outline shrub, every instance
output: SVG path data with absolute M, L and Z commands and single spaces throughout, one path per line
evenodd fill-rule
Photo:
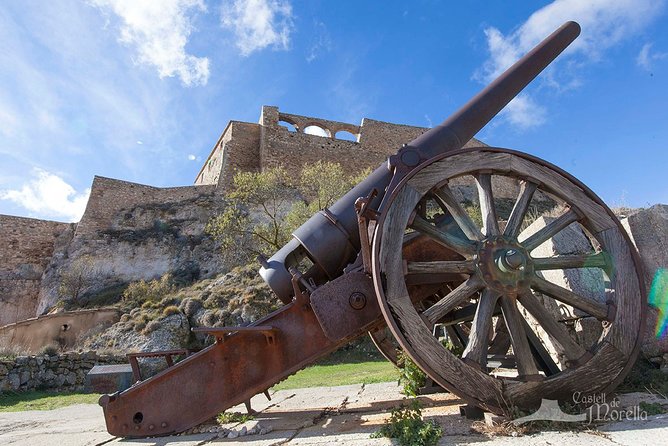
M 377 438 L 384 437 L 397 439 L 401 446 L 435 446 L 443 434 L 442 428 L 438 424 L 433 421 L 426 422 L 422 418 L 420 402 L 414 398 L 408 407 L 403 406 L 392 410 L 390 420 L 383 425 L 380 430 L 371 435 L 372 438 Z
M 198 298 L 185 298 L 181 303 L 179 308 L 188 318 L 192 318 L 203 306 L 202 300 Z
M 172 283 L 170 274 L 164 274 L 161 278 L 148 281 L 142 280 L 129 284 L 123 293 L 123 302 L 132 307 L 139 307 L 146 308 L 161 301 L 166 296 L 173 293 L 176 290 Z
M 420 388 L 424 387 L 426 380 L 426 374 L 413 362 L 411 358 L 402 351 L 398 352 L 398 359 L 397 364 L 400 369 L 399 383 L 403 386 L 403 392 L 405 395 L 414 397 L 418 395 Z
M 167 317 L 175 314 L 179 314 L 180 312 L 179 308 L 176 306 L 172 305 L 164 308 L 162 313 L 164 317 Z
M 152 320 L 146 324 L 143 330 L 142 329 L 142 334 L 146 335 L 156 330 L 161 326 L 160 322 L 156 320 Z
M 48 344 L 40 349 L 39 354 L 41 355 L 45 355 L 52 356 L 57 355 L 60 349 L 59 348 L 56 344 Z

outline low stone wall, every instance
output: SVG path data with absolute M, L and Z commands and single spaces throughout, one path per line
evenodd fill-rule
M 14 359 L 0 359 L 0 393 L 15 391 L 45 390 L 64 391 L 79 391 L 83 389 L 86 375 L 95 365 L 104 364 L 118 364 L 127 362 L 126 356 L 116 355 L 99 355 L 94 351 L 82 353 L 72 352 L 55 355 L 19 356 Z

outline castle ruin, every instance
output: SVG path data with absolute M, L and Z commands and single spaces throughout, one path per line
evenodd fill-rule
M 230 121 L 210 153 L 192 186 L 161 188 L 96 176 L 84 214 L 79 222 L 71 224 L 19 217 L 0 215 L 0 232 L 4 236 L 0 248 L 0 327 L 48 312 L 60 298 L 59 286 L 62 274 L 84 261 L 94 264 L 94 290 L 112 293 L 130 281 L 153 279 L 167 272 L 195 271 L 202 277 L 212 276 L 227 269 L 220 258 L 216 243 L 204 231 L 207 221 L 224 208 L 223 194 L 230 189 L 235 171 L 260 171 L 278 164 L 298 172 L 304 164 L 320 160 L 338 162 L 348 171 L 353 172 L 378 165 L 401 146 L 424 132 L 426 128 L 395 124 L 364 118 L 359 125 L 285 113 L 272 106 L 264 106 L 258 123 Z M 320 135 L 310 134 L 314 126 Z

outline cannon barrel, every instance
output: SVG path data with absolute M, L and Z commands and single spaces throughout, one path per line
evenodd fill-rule
M 377 208 L 393 176 L 388 163 L 384 163 L 329 208 L 315 214 L 293 233 L 293 239 L 271 257 L 260 270 L 260 274 L 281 300 L 286 303 L 292 299 L 293 291 L 289 269 L 298 265 L 306 257 L 315 264 L 308 274 L 333 279 L 341 275 L 345 266 L 355 259 L 360 247 L 357 219 L 354 204 L 359 197 L 368 196 L 371 190 L 376 189 L 378 193 L 371 205 Z M 414 149 L 424 159 L 461 148 L 497 114 L 571 43 L 580 34 L 580 26 L 574 22 L 567 22 L 545 39 L 441 124 L 429 130 L 409 143 L 405 150 Z

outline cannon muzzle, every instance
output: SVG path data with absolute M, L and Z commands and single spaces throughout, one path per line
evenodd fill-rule
M 294 294 L 289 269 L 297 266 L 303 259 L 308 258 L 315 266 L 304 274 L 309 278 L 331 280 L 341 275 L 345 266 L 354 260 L 360 248 L 359 235 L 354 204 L 359 197 L 368 196 L 371 190 L 375 189 L 379 192 L 370 205 L 377 208 L 381 202 L 394 173 L 388 164 L 384 163 L 329 208 L 318 212 L 293 233 L 294 238 L 270 258 L 265 266 L 260 269 L 260 274 L 281 300 L 286 303 L 290 302 Z M 580 26 L 574 22 L 567 22 L 540 43 L 441 124 L 429 130 L 409 143 L 403 150 L 414 150 L 421 161 L 446 152 L 460 149 L 516 96 L 546 67 L 576 39 L 580 32 Z

